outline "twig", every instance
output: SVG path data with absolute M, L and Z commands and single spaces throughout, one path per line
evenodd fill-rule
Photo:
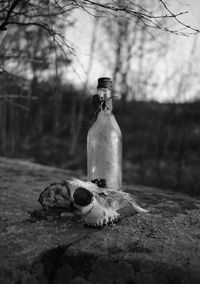
M 9 100 L 6 99 L 7 102 L 8 100 L 8 103 L 21 109 L 27 112 L 30 112 L 30 110 L 26 107 L 13 101 Z
M 32 22 L 20 22 L 14 21 L 10 21 L 6 23 L 8 24 L 7 25 L 15 24 L 17 25 L 32 26 L 30 25 L 34 26 L 38 26 L 44 29 L 52 36 L 56 34 L 56 32 L 52 29 L 49 27 L 50 26 L 44 23 Z
M 17 5 L 20 0 L 14 0 L 11 6 L 10 5 L 10 9 L 9 9 L 4 21 L 0 26 L 0 30 L 5 31 L 6 29 L 6 27 L 8 23 L 9 19 L 11 15 L 11 14 Z
M 163 0 L 159 0 L 166 10 L 170 13 L 171 17 L 173 17 L 177 22 L 185 27 L 194 31 L 198 33 L 200 32 L 200 30 L 198 29 L 193 28 L 190 26 L 185 24 L 181 21 L 178 19 L 179 14 L 178 16 L 178 14 L 175 14 L 172 12 L 171 11 L 164 2 Z

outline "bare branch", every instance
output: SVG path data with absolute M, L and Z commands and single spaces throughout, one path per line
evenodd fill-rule
M 104 11 L 111 11 L 123 13 L 126 15 L 131 15 L 139 19 L 145 25 L 150 28 L 154 28 L 158 29 L 179 35 L 187 36 L 188 35 L 200 32 L 200 30 L 194 28 L 190 26 L 185 24 L 181 21 L 180 22 L 179 17 L 183 15 L 188 13 L 188 11 L 185 11 L 177 13 L 172 13 L 168 7 L 163 1 L 164 0 L 159 0 L 162 4 L 164 8 L 168 13 L 164 15 L 153 15 L 152 12 L 148 11 L 144 9 L 132 9 L 131 5 L 137 8 L 135 4 L 131 3 L 126 4 L 127 0 L 124 4 L 120 3 L 120 5 L 110 4 L 101 3 L 90 0 L 85 0 L 84 3 L 84 8 L 82 1 L 78 2 L 77 0 L 77 5 L 85 11 L 86 11 L 91 14 L 92 13 L 87 10 L 93 8 L 93 6 L 97 7 L 102 8 L 101 12 Z M 181 28 L 177 30 L 169 29 L 168 27 L 160 25 L 161 24 L 155 20 L 164 19 L 169 19 L 175 19 L 180 25 L 181 26 L 185 28 L 184 33 Z M 195 32 L 189 32 L 185 31 L 187 30 L 187 29 Z
M 149 13 L 144 13 L 137 10 L 137 11 L 132 10 L 134 9 L 130 9 L 128 5 L 124 5 L 124 7 L 119 7 L 108 4 L 104 4 L 95 2 L 90 0 L 86 0 L 83 2 L 87 2 L 92 5 L 93 5 L 109 10 L 116 11 L 116 12 L 120 11 L 135 15 L 137 17 L 142 18 L 140 17 L 147 19 L 145 18 L 153 19 L 168 18 L 172 18 L 180 16 L 184 14 L 188 13 L 188 11 L 181 12 L 176 14 L 172 14 L 172 13 L 164 15 L 159 15 L 155 16 Z M 79 4 L 81 8 L 83 5 Z M 168 10 L 167 10 L 167 11 L 171 12 Z
M 45 23 L 33 22 L 20 22 L 11 21 L 7 22 L 7 25 L 12 25 L 14 24 L 18 25 L 31 26 L 37 26 L 41 28 L 46 30 L 50 35 L 53 35 L 57 33 L 49 26 L 49 25 Z
M 7 5 L 2 8 L 2 10 L 6 15 L 2 22 L 0 26 L 0 31 L 6 30 L 6 26 L 11 24 L 20 25 L 37 25 L 45 29 L 52 35 L 56 33 L 53 29 L 53 24 L 50 28 L 46 23 L 41 23 L 41 18 L 45 19 L 46 18 L 52 19 L 60 15 L 63 15 L 75 9 L 81 9 L 92 16 L 98 17 L 102 17 L 108 14 L 114 15 L 126 17 L 128 16 L 132 16 L 139 19 L 143 24 L 150 28 L 154 28 L 169 32 L 180 35 L 188 35 L 192 33 L 187 31 L 188 30 L 196 33 L 200 32 L 200 30 L 192 27 L 186 24 L 179 19 L 182 15 L 188 13 L 188 11 L 184 11 L 177 13 L 173 13 L 168 7 L 164 0 L 156 0 L 160 2 L 163 8 L 167 13 L 162 15 L 155 15 L 150 9 L 149 11 L 140 5 L 137 4 L 132 1 L 119 1 L 105 2 L 90 0 L 75 0 L 67 1 L 63 3 L 58 3 L 63 1 L 53 0 L 49 0 L 48 3 L 44 4 L 43 1 L 26 1 L 14 0 L 10 7 Z M 175 19 L 180 26 L 185 28 L 184 32 L 182 29 L 175 30 L 171 29 L 166 26 L 162 26 L 159 21 L 161 19 Z M 48 14 L 47 9 L 43 9 L 45 5 L 48 6 Z M 18 4 L 18 8 L 16 11 L 15 8 Z M 94 12 L 98 9 L 98 13 Z
M 30 110 L 26 107 L 25 106 L 15 102 L 12 100 L 6 99 L 7 102 L 12 105 L 27 112 L 30 112 Z
M 171 17 L 172 17 L 181 25 L 187 28 L 188 29 L 195 31 L 197 33 L 199 33 L 200 31 L 199 29 L 196 29 L 188 25 L 187 25 L 183 22 L 178 19 L 178 16 L 182 15 L 180 14 L 175 14 L 172 12 L 171 11 L 168 7 L 164 2 L 163 0 L 159 0 L 166 10 L 170 13 Z
M 21 0 L 14 0 L 8 11 L 6 16 L 3 22 L 0 26 L 0 30 L 1 30 L 5 31 L 6 29 L 6 27 L 8 23 L 10 17 L 15 8 L 20 1 Z

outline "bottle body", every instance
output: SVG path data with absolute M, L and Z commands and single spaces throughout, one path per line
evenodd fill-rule
M 109 107 L 104 107 L 106 108 L 100 110 L 96 120 L 90 129 L 88 133 L 87 140 L 87 166 L 88 180 L 91 181 L 95 180 L 102 181 L 105 186 L 114 190 L 122 190 L 122 136 L 121 131 L 115 118 L 112 112 L 111 102 L 108 103 Z

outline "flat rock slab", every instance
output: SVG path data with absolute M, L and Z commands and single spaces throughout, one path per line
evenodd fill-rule
M 149 213 L 131 215 L 124 211 L 121 219 L 117 224 L 99 229 L 85 227 L 79 219 L 64 217 L 60 219 L 51 218 L 45 219 L 41 212 L 40 205 L 37 200 L 41 191 L 52 182 L 65 180 L 73 176 L 81 178 L 77 173 L 55 168 L 40 165 L 25 161 L 4 158 L 0 158 L 0 176 L 1 180 L 0 187 L 0 233 L 0 283 L 31 284 L 43 283 L 64 284 L 84 284 L 88 283 L 101 284 L 178 283 L 200 283 L 200 199 L 177 193 L 139 186 L 126 186 L 125 190 L 131 193 L 142 207 L 149 209 Z

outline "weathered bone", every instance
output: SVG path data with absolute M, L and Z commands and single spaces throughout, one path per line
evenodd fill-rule
M 52 210 L 56 210 L 60 212 L 72 212 L 73 214 L 81 216 L 84 222 L 85 223 L 92 226 L 100 226 L 107 225 L 114 222 L 118 220 L 119 214 L 117 211 L 122 208 L 129 204 L 137 212 L 146 212 L 148 211 L 142 208 L 132 199 L 130 194 L 122 191 L 116 191 L 106 188 L 100 188 L 95 184 L 91 182 L 87 182 L 76 179 L 71 179 L 73 180 L 68 180 L 62 183 L 56 183 L 52 184 L 48 187 L 40 194 L 39 201 L 45 211 Z

